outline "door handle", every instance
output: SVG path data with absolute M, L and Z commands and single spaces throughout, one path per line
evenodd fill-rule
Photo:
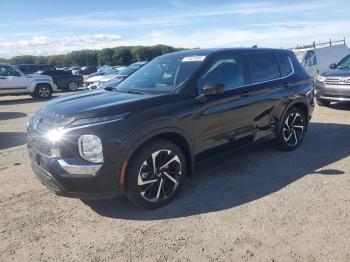
M 249 91 L 246 91 L 242 93 L 241 96 L 242 97 L 247 97 L 251 94 L 250 93 Z
M 7 77 L 0 77 L 0 79 L 7 79 Z
M 292 85 L 291 84 L 287 82 L 288 83 L 284 83 L 283 82 L 282 87 L 287 88 L 288 88 Z

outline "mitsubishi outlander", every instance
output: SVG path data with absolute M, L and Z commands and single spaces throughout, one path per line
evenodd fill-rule
M 252 143 L 263 140 L 272 140 L 281 150 L 294 150 L 302 143 L 314 108 L 314 87 L 313 80 L 305 71 L 291 51 L 278 49 L 238 48 L 236 49 L 202 49 L 177 52 L 157 57 L 124 80 L 117 87 L 77 93 L 56 98 L 46 103 L 28 123 L 28 148 L 33 171 L 45 186 L 58 195 L 82 198 L 107 198 L 124 195 L 132 202 L 141 207 L 156 208 L 166 204 L 174 198 L 183 184 L 186 177 L 194 173 L 196 155 L 225 147 Z

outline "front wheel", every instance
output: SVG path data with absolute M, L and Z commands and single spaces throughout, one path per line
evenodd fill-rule
M 280 127 L 277 133 L 276 143 L 279 148 L 287 151 L 296 149 L 301 143 L 304 137 L 307 125 L 306 117 L 304 112 L 298 108 L 294 107 L 289 109 L 282 120 Z
M 183 183 L 186 172 L 186 161 L 182 150 L 175 144 L 167 140 L 161 139 L 157 140 L 153 140 L 141 148 L 131 159 L 127 173 L 126 195 L 129 200 L 138 206 L 146 208 L 157 208 L 165 205 L 171 201 L 176 195 Z
M 52 95 L 52 88 L 48 85 L 44 84 L 40 84 L 35 88 L 34 97 L 38 99 L 49 99 Z
M 76 91 L 78 88 L 78 83 L 74 81 L 70 81 L 67 86 L 67 89 L 72 92 Z

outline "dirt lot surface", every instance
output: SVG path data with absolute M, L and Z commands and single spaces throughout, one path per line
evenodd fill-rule
M 137 209 L 124 199 L 95 201 L 84 201 L 59 197 L 47 191 L 36 178 L 30 168 L 26 148 L 26 123 L 42 104 L 27 96 L 0 98 L 0 261 L 193 261 L 350 261 L 350 105 L 334 105 L 330 108 L 316 108 L 313 119 L 303 145 L 295 152 L 280 152 L 271 147 L 269 143 L 254 146 L 212 158 L 197 165 L 195 176 L 188 179 L 178 197 L 169 206 L 153 211 Z

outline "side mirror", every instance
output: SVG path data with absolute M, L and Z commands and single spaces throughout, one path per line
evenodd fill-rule
M 203 89 L 203 94 L 207 96 L 214 95 L 223 94 L 225 90 L 225 85 L 221 83 L 209 83 L 211 84 L 206 84 Z
M 337 68 L 337 64 L 336 63 L 332 63 L 332 65 L 331 63 L 329 67 L 332 69 L 336 69 Z

